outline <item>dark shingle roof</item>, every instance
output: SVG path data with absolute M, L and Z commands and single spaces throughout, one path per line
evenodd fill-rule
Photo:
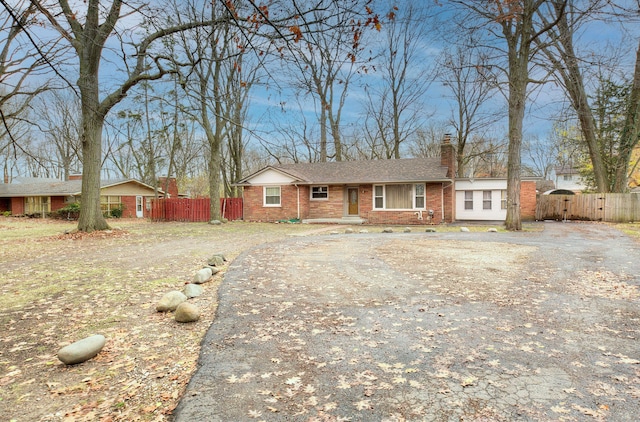
M 247 183 L 251 178 L 269 168 L 288 174 L 297 179 L 302 183 L 311 184 L 334 184 L 357 183 L 361 184 L 414 182 L 429 181 L 447 181 L 451 179 L 447 177 L 447 167 L 441 165 L 440 158 L 414 158 L 410 159 L 401 159 L 358 161 L 326 162 L 322 163 L 304 163 L 286 164 L 268 167 L 241 180 L 239 184 Z
M 44 196 L 79 196 L 81 193 L 81 188 L 82 180 L 76 180 L 64 181 L 49 179 L 42 179 L 39 181 L 33 181 L 39 179 L 33 179 L 29 180 L 22 180 L 17 183 L 4 184 L 0 184 L 0 197 Z M 129 182 L 134 182 L 146 186 L 148 186 L 134 179 L 128 179 L 124 180 L 105 180 L 101 181 L 101 188 L 122 184 Z

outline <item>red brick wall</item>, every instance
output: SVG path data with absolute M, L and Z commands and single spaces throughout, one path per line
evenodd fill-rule
M 328 186 L 328 200 L 310 200 L 310 191 L 308 187 L 304 196 L 307 200 L 309 207 L 308 217 L 303 218 L 341 218 L 345 215 L 344 194 L 345 187 L 336 185 Z M 359 205 L 360 209 L 362 209 L 360 203 Z
M 265 207 L 263 204 L 263 186 L 250 186 L 244 187 L 243 194 L 244 221 L 262 221 L 271 222 L 281 220 L 298 218 L 298 187 L 291 185 L 281 185 L 281 206 L 277 207 Z M 299 191 L 300 197 L 300 218 L 306 218 L 309 209 L 308 198 L 308 187 L 300 187 Z
M 248 186 L 244 188 L 243 197 L 244 221 L 265 221 L 270 222 L 287 219 L 298 218 L 298 190 L 295 186 L 281 185 L 281 207 L 263 207 L 263 186 Z M 397 211 L 373 210 L 373 185 L 360 185 L 358 189 L 359 199 L 359 216 L 372 224 L 408 225 L 429 224 L 427 213 L 423 211 L 423 220 L 419 220 L 414 210 Z M 345 214 L 344 192 L 348 187 L 333 185 L 329 187 L 329 200 L 310 201 L 310 186 L 299 186 L 300 212 L 299 219 L 316 218 L 342 218 Z M 453 188 L 445 189 L 444 196 L 442 190 L 443 183 L 432 183 L 426 185 L 426 208 L 434 211 L 434 217 L 431 222 L 435 224 L 452 221 L 453 209 Z M 443 216 L 443 196 L 444 198 L 444 219 Z
M 121 202 L 123 209 L 122 217 L 127 218 L 136 218 L 136 196 L 121 196 Z M 143 210 L 146 211 L 144 205 L 144 198 L 143 201 Z
M 365 219 L 371 224 L 408 225 L 425 225 L 430 223 L 426 210 L 422 214 L 423 219 L 419 220 L 414 210 L 400 211 L 373 210 L 373 197 L 371 185 L 360 186 L 360 216 Z M 441 183 L 426 184 L 426 208 L 434 211 L 434 216 L 431 223 L 438 224 L 443 221 L 442 216 L 442 197 Z M 445 222 L 447 214 L 451 214 L 451 212 L 445 208 Z M 364 189 L 365 193 L 361 193 Z
M 54 212 L 60 209 L 65 207 L 67 205 L 65 202 L 65 197 L 57 196 L 55 196 L 50 198 L 51 204 L 51 212 Z
M 24 203 L 25 199 L 22 197 L 13 197 L 15 198 L 11 198 L 11 211 L 13 215 L 19 215 L 23 214 L 25 210 Z
M 521 182 L 520 193 L 521 220 L 534 220 L 535 218 L 537 201 L 536 190 L 536 182 L 527 180 Z

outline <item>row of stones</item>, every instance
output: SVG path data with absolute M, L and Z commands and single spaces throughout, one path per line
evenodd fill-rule
M 194 298 L 203 294 L 203 288 L 201 285 L 211 280 L 213 276 L 219 272 L 221 267 L 226 261 L 224 255 L 220 254 L 214 254 L 208 260 L 206 266 L 196 272 L 191 283 L 187 283 L 182 291 L 175 290 L 168 292 L 161 298 L 156 307 L 156 311 L 161 312 L 174 312 L 174 318 L 177 322 L 184 323 L 194 322 L 200 319 L 200 309 L 194 304 L 188 302 L 188 299 Z
M 394 229 L 389 227 L 383 229 L 381 233 L 393 233 Z M 346 234 L 352 234 L 356 231 L 352 228 L 348 228 L 343 232 Z M 432 227 L 428 227 L 424 232 L 431 233 L 435 233 L 436 229 Z M 470 232 L 470 229 L 466 227 L 461 227 L 459 232 Z M 405 227 L 403 230 L 404 233 L 411 233 L 412 229 L 409 227 Z M 498 232 L 497 228 L 489 228 L 486 232 Z M 362 229 L 357 232 L 360 233 L 368 233 L 368 229 Z M 340 234 L 340 232 L 336 231 L 332 231 L 331 234 Z
M 203 291 L 201 284 L 205 283 L 211 280 L 214 274 L 220 271 L 220 267 L 227 261 L 222 254 L 214 254 L 208 261 L 208 265 L 196 272 L 191 283 L 186 284 L 182 292 L 178 291 L 172 291 L 165 294 L 156 306 L 157 312 L 165 312 L 174 311 L 174 317 L 177 322 L 185 323 L 197 321 L 200 316 L 200 311 L 198 307 L 186 301 L 190 298 L 194 298 L 202 295 Z M 106 338 L 100 334 L 96 334 L 77 341 L 60 349 L 57 354 L 58 359 L 66 365 L 71 365 L 84 362 L 94 357 L 102 350 L 106 343 Z

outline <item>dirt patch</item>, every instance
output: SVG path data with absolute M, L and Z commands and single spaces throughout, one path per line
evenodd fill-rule
M 215 315 L 217 291 L 223 272 L 204 285 L 206 294 L 192 301 L 201 308 L 202 318 L 195 324 L 178 324 L 171 315 L 154 312 L 156 303 L 166 291 L 182 288 L 213 253 L 223 253 L 231 259 L 250 247 L 307 231 L 309 226 L 231 223 L 221 226 L 203 224 L 155 223 L 133 220 L 117 220 L 114 230 L 90 233 L 64 233 L 73 229 L 73 223 L 48 220 L 1 218 L 0 225 L 0 327 L 0 419 L 22 421 L 110 421 L 165 420 L 176 405 L 195 367 L 201 340 Z M 108 343 L 96 358 L 76 366 L 64 366 L 55 355 L 61 347 L 92 334 L 104 334 Z

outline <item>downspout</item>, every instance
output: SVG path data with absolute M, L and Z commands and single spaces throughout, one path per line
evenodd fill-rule
M 442 206 L 441 211 L 442 214 L 441 221 L 444 221 L 445 217 L 445 211 L 444 194 L 444 190 L 447 188 L 453 188 L 454 183 L 449 181 L 449 185 L 445 186 L 443 182 L 442 184 L 441 195 L 441 202 Z M 452 222 L 455 221 L 455 206 L 453 206 L 453 201 L 455 197 L 455 191 L 453 191 L 452 194 L 452 203 L 449 205 L 452 205 L 454 209 L 451 210 L 452 214 Z
M 300 195 L 299 186 L 296 184 L 294 184 L 297 190 L 297 218 L 300 222 Z

